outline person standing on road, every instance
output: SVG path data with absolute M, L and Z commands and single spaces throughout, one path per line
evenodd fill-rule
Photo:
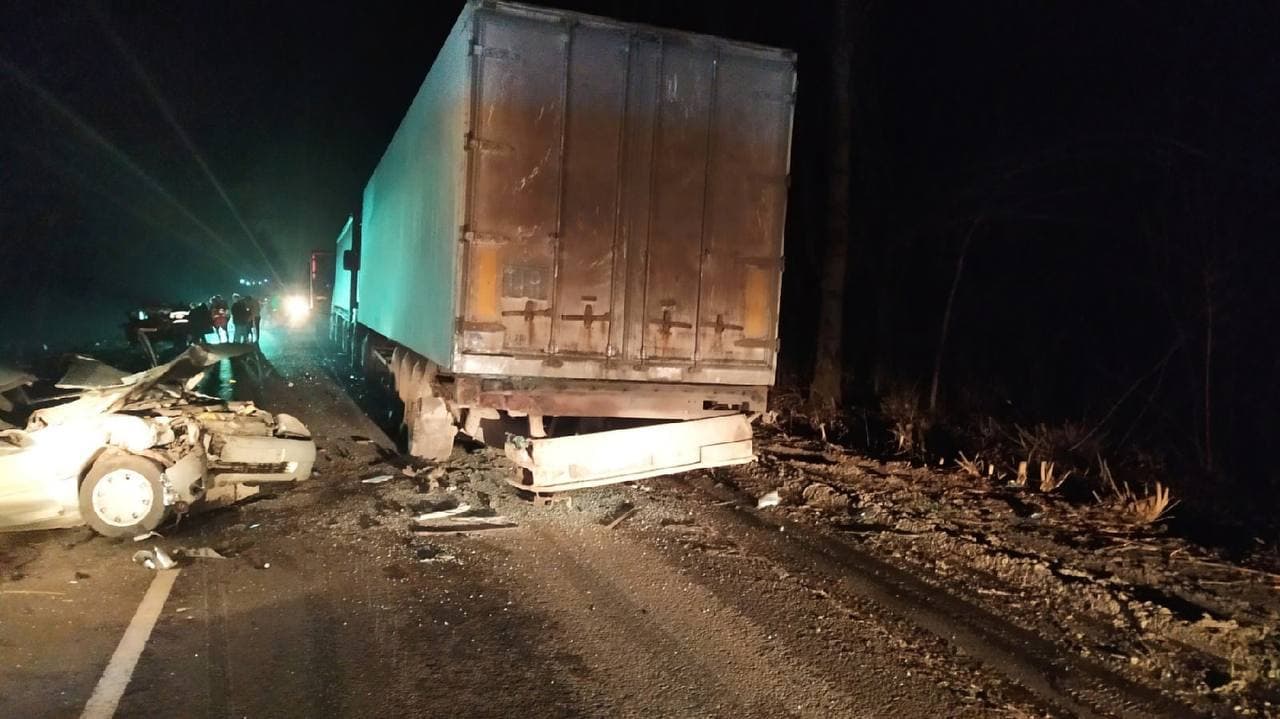
M 220 295 L 214 295 L 210 301 L 210 307 L 212 315 L 212 324 L 218 342 L 225 342 L 229 339 L 227 331 L 228 319 L 228 306 L 226 300 Z
M 242 297 L 237 294 L 233 296 L 233 302 L 231 306 L 231 318 L 235 327 L 234 342 L 239 343 L 247 341 L 250 333 L 250 317 L 249 312 L 248 297 Z
M 190 338 L 188 344 L 196 341 L 204 342 L 208 333 L 213 330 L 212 315 L 208 302 L 192 303 L 188 317 Z
M 251 339 L 255 344 L 260 342 L 261 309 L 261 305 L 259 301 L 251 296 L 246 296 L 245 301 L 247 306 Z

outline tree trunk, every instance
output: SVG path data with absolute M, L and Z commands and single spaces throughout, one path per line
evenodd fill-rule
M 1205 268 L 1203 280 L 1204 286 L 1205 320 L 1204 374 L 1203 383 L 1203 425 L 1204 465 L 1206 470 L 1212 473 L 1214 462 L 1213 438 L 1212 387 L 1212 366 L 1214 319 L 1214 301 L 1212 276 L 1211 269 Z
M 826 247 L 820 285 L 820 299 L 814 372 L 809 398 L 815 406 L 825 409 L 835 409 L 843 404 L 844 328 L 844 310 L 850 224 L 851 105 L 850 92 L 852 50 L 848 18 L 847 0 L 833 0 L 830 112 L 831 125 Z
M 935 357 L 928 408 L 931 415 L 936 413 L 943 360 L 948 337 L 953 308 L 960 283 L 968 250 L 973 236 L 981 220 L 979 219 L 973 222 L 963 241 L 957 261 L 953 281 L 944 310 Z

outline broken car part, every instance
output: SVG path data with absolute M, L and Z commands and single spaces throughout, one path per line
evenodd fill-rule
M 0 431 L 0 530 L 67 527 L 85 523 L 102 535 L 127 538 L 153 531 L 173 513 L 184 513 L 193 503 L 206 499 L 235 501 L 258 491 L 243 482 L 292 482 L 309 478 L 315 458 L 315 446 L 305 425 L 290 415 L 273 416 L 249 403 L 227 403 L 189 391 L 188 381 L 218 361 L 250 351 L 250 346 L 190 347 L 171 362 L 130 376 L 88 358 L 78 358 L 68 383 L 87 388 L 73 401 L 33 412 L 26 429 Z
M 775 490 L 762 495 L 757 502 L 757 508 L 765 508 L 777 506 L 780 504 L 781 500 L 779 492 Z
M 747 463 L 754 460 L 751 445 L 751 429 L 746 415 L 729 415 L 705 419 L 652 425 L 580 435 L 539 439 L 512 437 L 506 442 L 506 454 L 517 466 L 517 474 L 508 481 L 519 489 L 533 492 L 559 492 L 635 480 L 683 471 Z
M 136 563 L 148 569 L 159 571 L 172 569 L 177 566 L 177 562 L 158 546 L 155 546 L 153 550 L 139 550 L 133 555 L 132 560 Z

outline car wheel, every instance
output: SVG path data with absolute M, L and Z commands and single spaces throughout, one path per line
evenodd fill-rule
M 156 529 L 164 520 L 168 510 L 165 504 L 161 468 L 151 460 L 132 455 L 112 455 L 98 460 L 90 469 L 81 485 L 79 503 L 82 517 L 88 526 L 99 534 L 109 537 L 132 537 Z

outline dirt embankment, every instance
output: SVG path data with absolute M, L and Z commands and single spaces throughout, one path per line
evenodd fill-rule
M 1011 622 L 1140 683 L 1166 691 L 1205 712 L 1274 717 L 1280 710 L 1280 585 L 1275 552 L 1261 544 L 1249 561 L 1240 563 L 1170 535 L 1162 524 L 1135 525 L 1111 507 L 1072 505 L 1057 496 L 968 474 L 871 460 L 818 443 L 778 437 L 762 444 L 761 462 L 742 469 L 711 473 L 716 482 L 753 498 L 777 491 L 780 506 L 770 511 L 816 526 L 900 567 L 910 568 L 951 594 L 994 608 Z

